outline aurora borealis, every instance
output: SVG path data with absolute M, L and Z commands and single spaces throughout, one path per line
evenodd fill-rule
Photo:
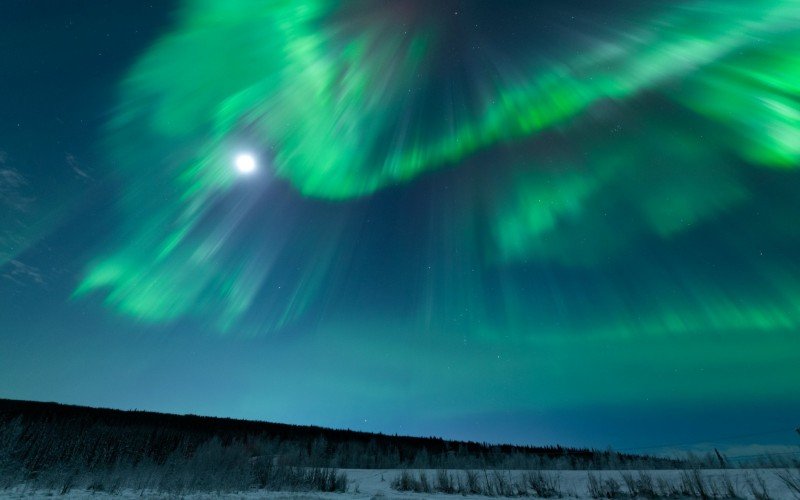
M 639 2 L 396 0 L 198 0 L 150 6 L 70 0 L 59 7 L 11 2 L 2 41 L 7 89 L 0 132 L 0 294 L 0 396 L 209 414 L 485 440 L 626 447 L 711 442 L 716 438 L 794 428 L 800 407 L 800 14 L 795 0 Z M 748 442 L 791 444 L 791 433 Z

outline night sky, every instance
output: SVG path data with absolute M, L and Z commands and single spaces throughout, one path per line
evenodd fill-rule
M 737 453 L 770 444 L 778 451 L 797 450 L 800 419 L 800 3 L 796 0 L 587 1 L 255 0 L 168 2 L 77 0 L 5 1 L 0 4 L 0 397 L 223 416 L 494 442 L 577 445 L 645 452 L 715 446 Z

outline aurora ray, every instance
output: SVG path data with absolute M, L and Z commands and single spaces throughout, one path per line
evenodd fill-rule
M 159 39 L 131 70 L 122 86 L 119 109 L 108 133 L 108 148 L 121 165 L 126 186 L 119 208 L 128 220 L 116 248 L 93 263 L 75 295 L 102 289 L 108 306 L 146 321 L 172 320 L 188 315 L 214 320 L 218 327 L 273 331 L 300 319 L 311 305 L 326 301 L 326 290 L 351 288 L 340 267 L 360 251 L 352 240 L 365 215 L 352 215 L 387 187 L 412 185 L 436 171 L 449 178 L 468 171 L 470 179 L 424 215 L 437 223 L 423 239 L 446 242 L 420 258 L 441 262 L 445 274 L 432 279 L 398 276 L 390 295 L 421 284 L 420 296 L 403 298 L 428 329 L 457 310 L 469 310 L 474 320 L 514 331 L 553 312 L 520 304 L 521 281 L 505 275 L 523 265 L 532 273 L 553 263 L 593 275 L 620 266 L 630 249 L 653 240 L 680 246 L 681 237 L 731 215 L 765 193 L 755 191 L 744 179 L 761 168 L 795 169 L 798 165 L 800 136 L 797 72 L 800 41 L 793 27 L 800 21 L 800 7 L 793 1 L 775 0 L 747 6 L 718 0 L 702 0 L 652 8 L 627 20 L 626 31 L 601 29 L 585 34 L 581 50 L 517 51 L 495 59 L 481 54 L 462 67 L 447 58 L 482 41 L 488 54 L 502 53 L 505 39 L 464 35 L 465 12 L 457 19 L 448 2 L 434 6 L 408 0 L 380 7 L 370 2 L 186 2 L 173 31 Z M 750 291 L 723 292 L 726 286 L 695 271 L 642 284 L 645 290 L 670 283 L 706 291 L 679 304 L 653 304 L 636 329 L 652 331 L 712 328 L 795 328 L 800 322 L 795 276 L 779 278 L 780 270 L 752 270 L 775 283 L 757 302 Z M 240 147 L 257 147 L 274 179 L 245 186 L 229 163 Z M 310 234 L 296 213 L 291 226 L 259 210 L 277 213 L 288 210 L 321 218 L 325 230 Z M 470 293 L 460 300 L 454 290 L 479 290 L 484 282 L 502 282 L 504 304 Z M 566 286 L 554 285 L 567 311 L 582 314 Z M 596 293 L 604 301 L 624 300 L 616 285 L 600 285 Z M 297 264 L 291 254 L 293 248 L 307 244 L 316 250 Z M 762 312 L 775 299 L 787 304 L 778 312 Z M 152 186 L 166 186 L 163 197 L 151 198 Z M 270 293 L 268 282 L 282 282 L 282 293 Z M 461 258 L 453 262 L 449 248 L 462 248 Z M 254 216 L 264 218 L 258 229 L 251 229 Z M 680 259 L 665 256 L 671 266 L 682 266 Z M 729 304 L 741 301 L 753 305 L 740 309 Z M 622 328 L 613 321 L 598 330 Z M 673 324 L 674 315 L 690 326 Z M 725 326 L 716 322 L 725 310 Z M 299 272 L 286 272 L 289 261 Z M 793 227 L 783 237 L 797 237 Z M 478 182 L 486 189 L 475 196 Z

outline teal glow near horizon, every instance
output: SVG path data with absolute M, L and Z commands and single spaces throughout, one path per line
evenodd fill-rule
M 11 291 L 0 326 L 15 334 L 0 338 L 0 375 L 21 375 L 26 352 L 48 352 L 46 367 L 11 392 L 154 408 L 205 413 L 366 428 L 393 433 L 405 408 L 414 408 L 415 433 L 430 425 L 468 429 L 471 422 L 547 422 L 556 428 L 562 411 L 584 418 L 603 407 L 657 414 L 662 410 L 746 407 L 796 409 L 800 394 L 800 153 L 800 3 L 794 0 L 585 1 L 357 0 L 187 0 L 172 5 L 129 7 L 139 13 L 104 32 L 101 21 L 114 13 L 79 16 L 66 7 L 44 26 L 63 26 L 63 40 L 34 31 L 12 73 L 31 76 L 35 93 L 20 76 L 12 125 L 0 130 L 0 206 L 10 214 L 0 233 L 0 263 Z M 108 33 L 84 46 L 69 40 Z M 52 81 L 75 82 L 59 94 Z

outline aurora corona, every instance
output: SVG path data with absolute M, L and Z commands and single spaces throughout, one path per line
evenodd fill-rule
M 755 175 L 795 177 L 800 160 L 800 36 L 800 4 L 787 0 L 748 3 L 702 0 L 653 5 L 620 21 L 618 30 L 590 26 L 567 48 L 529 36 L 474 31 L 488 7 L 474 6 L 454 16 L 451 3 L 399 2 L 257 1 L 220 2 L 200 0 L 185 3 L 172 32 L 165 34 L 136 62 L 123 83 L 117 116 L 108 128 L 107 146 L 129 180 L 119 206 L 123 213 L 148 213 L 144 220 L 129 216 L 120 242 L 93 261 L 75 296 L 98 291 L 112 309 L 153 323 L 191 316 L 213 320 L 221 330 L 275 331 L 301 318 L 334 289 L 348 289 L 348 278 L 338 270 L 354 230 L 353 207 L 373 200 L 388 188 L 418 189 L 436 175 L 460 180 L 428 215 L 432 223 L 419 241 L 442 241 L 418 260 L 441 260 L 437 247 L 461 248 L 429 282 L 401 272 L 389 291 L 392 295 L 414 284 L 418 294 L 404 298 L 429 329 L 456 310 L 467 309 L 473 320 L 466 330 L 498 329 L 534 337 L 556 328 L 551 302 L 575 317 L 595 317 L 565 284 L 551 284 L 532 308 L 517 292 L 552 266 L 578 272 L 596 307 L 613 310 L 628 300 L 638 301 L 635 325 L 606 317 L 573 327 L 585 333 L 622 330 L 665 334 L 709 328 L 769 330 L 800 327 L 800 276 L 770 262 L 748 270 L 769 286 L 754 291 L 724 282 L 679 257 L 658 254 L 674 272 L 638 276 L 639 297 L 601 277 L 632 265 L 630 251 L 640 245 L 680 246 L 683 239 L 711 229 L 768 193 L 745 180 Z M 309 233 L 276 220 L 248 229 L 251 211 L 264 209 L 258 190 L 240 193 L 228 160 L 242 141 L 259 145 L 274 175 L 289 185 L 289 192 L 268 210 L 322 210 L 325 230 Z M 309 245 L 315 250 L 287 275 L 285 265 L 296 245 Z M 750 238 L 795 237 L 797 228 L 785 224 Z M 694 291 L 671 300 L 650 295 L 665 285 Z M 155 185 L 169 186 L 168 196 L 142 199 Z M 254 159 L 235 160 L 241 174 L 255 169 Z M 278 278 L 287 294 L 269 294 L 267 284 Z M 491 299 L 481 295 L 491 281 L 503 292 Z M 753 250 L 746 241 L 732 244 L 743 254 Z M 508 15 L 513 6 L 500 2 L 497 16 Z M 539 324 L 538 333 L 522 325 Z M 540 15 L 559 17 L 557 9 Z

